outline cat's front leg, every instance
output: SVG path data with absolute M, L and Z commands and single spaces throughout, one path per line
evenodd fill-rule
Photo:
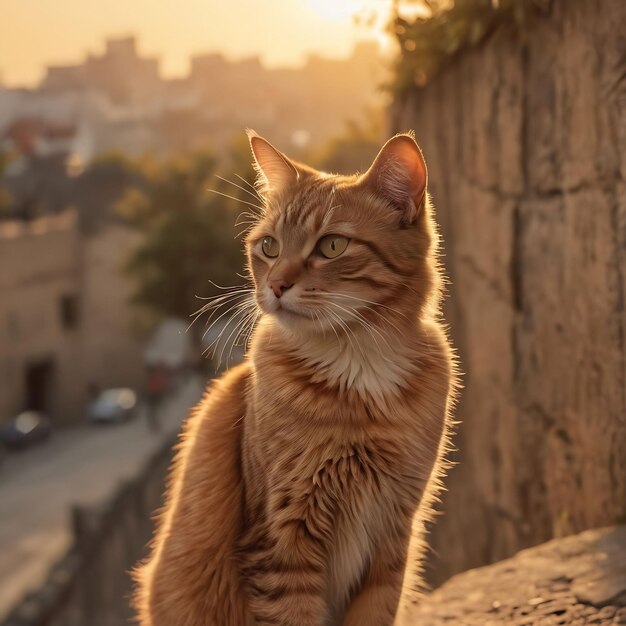
M 393 626 L 401 594 L 404 565 L 404 559 L 400 560 L 395 564 L 385 559 L 375 562 L 369 576 L 360 592 L 352 601 L 343 622 L 343 626 Z
M 320 483 L 315 481 L 305 489 L 282 486 L 274 490 L 269 502 L 269 517 L 271 521 L 255 540 L 251 549 L 247 550 L 243 569 L 251 608 L 258 624 L 279 626 L 327 626 L 329 618 L 327 594 L 328 559 L 337 506 L 336 498 Z
M 305 526 L 298 521 L 282 528 L 280 538 L 261 543 L 253 553 L 248 556 L 244 569 L 251 609 L 258 625 L 303 626 L 322 626 L 326 624 L 327 608 L 324 593 L 325 569 L 321 555 L 320 546 L 315 543 Z
M 395 520 L 393 532 L 390 532 L 385 542 L 376 551 L 359 592 L 352 600 L 341 626 L 393 626 L 400 601 L 410 539 L 410 520 Z
M 236 559 L 236 545 L 243 523 L 242 505 L 243 487 L 239 457 L 241 442 L 241 416 L 245 411 L 244 399 L 249 370 L 246 366 L 240 366 L 213 383 L 211 389 L 186 423 L 183 439 L 170 474 L 167 502 L 159 524 L 150 558 L 136 570 L 137 589 L 135 599 L 141 626 L 249 626 L 254 623 L 248 608 Z

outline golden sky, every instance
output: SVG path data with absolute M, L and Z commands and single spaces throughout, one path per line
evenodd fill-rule
M 44 65 L 80 62 L 87 52 L 101 52 L 105 37 L 137 34 L 141 53 L 161 56 L 163 73 L 168 77 L 186 73 L 190 54 L 208 51 L 219 51 L 234 58 L 258 53 L 268 65 L 298 64 L 307 52 L 316 52 L 331 56 L 346 56 L 358 39 L 371 38 L 373 33 L 355 25 L 352 18 L 355 12 L 377 10 L 382 17 L 389 9 L 391 0 L 0 0 L 0 77 L 6 85 L 33 85 L 42 77 Z

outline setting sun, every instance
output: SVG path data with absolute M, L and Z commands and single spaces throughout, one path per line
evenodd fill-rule
M 4 0 L 0 22 L 0 82 L 9 85 L 35 85 L 41 80 L 46 64 L 66 64 L 76 62 L 87 52 L 98 54 L 97 43 L 110 36 L 137 35 L 145 54 L 159 54 L 163 73 L 167 76 L 182 76 L 188 71 L 189 57 L 199 53 L 218 50 L 231 59 L 257 55 L 268 66 L 300 65 L 310 53 L 333 57 L 347 57 L 356 43 L 363 38 L 379 39 L 391 7 L 391 0 L 304 0 L 275 2 L 271 0 L 234 0 L 230 3 L 202 0 L 187 0 L 180 5 L 171 1 L 156 4 L 150 0 L 137 0 L 130 5 L 124 0 L 110 0 L 104 13 L 100 2 L 86 3 L 81 0 L 37 0 L 38 20 L 33 20 L 32 4 L 11 0 Z M 31 34 L 27 41 L 22 34 L 26 32 Z M 29 45 L 29 41 L 37 41 L 39 45 Z

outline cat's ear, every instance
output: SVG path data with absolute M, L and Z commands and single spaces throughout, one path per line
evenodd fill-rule
M 426 165 L 421 151 L 412 133 L 397 135 L 389 140 L 381 149 L 370 168 L 361 178 L 360 183 L 366 185 L 375 193 L 385 198 L 402 211 L 402 219 L 404 223 L 413 223 L 418 215 L 425 198 L 428 177 Z
M 291 184 L 295 183 L 299 176 L 298 171 L 288 157 L 278 150 L 270 143 L 259 135 L 254 131 L 248 128 L 247 133 L 254 160 L 254 166 L 258 176 L 258 183 L 261 191 L 280 191 Z

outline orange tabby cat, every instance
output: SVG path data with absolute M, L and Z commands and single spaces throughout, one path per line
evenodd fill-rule
M 428 514 L 441 471 L 455 374 L 454 362 L 439 315 L 440 279 L 437 261 L 437 236 L 426 191 L 427 173 L 422 154 L 411 135 L 398 135 L 387 142 L 366 174 L 349 177 L 328 175 L 292 161 L 252 131 L 250 139 L 265 209 L 247 236 L 248 264 L 261 317 L 253 333 L 246 362 L 215 382 L 188 421 L 170 478 L 167 502 L 149 561 L 138 570 L 136 601 L 143 626 L 243 626 L 255 624 L 294 626 L 391 626 L 415 587 L 421 525 Z

